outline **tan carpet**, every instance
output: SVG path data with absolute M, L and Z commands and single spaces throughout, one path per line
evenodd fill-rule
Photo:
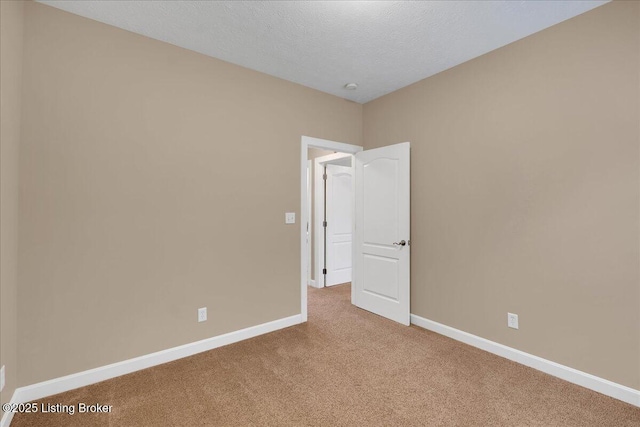
M 11 427 L 45 426 L 451 426 L 640 426 L 640 409 L 417 327 L 405 327 L 351 306 L 349 284 L 331 288 L 309 290 L 309 322 L 229 346 L 45 399 L 44 403 L 77 404 L 81 402 L 113 405 L 113 413 L 91 415 L 77 414 L 16 414 Z

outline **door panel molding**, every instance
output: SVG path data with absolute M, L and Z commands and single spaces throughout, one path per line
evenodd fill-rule
M 410 146 L 408 142 L 360 152 L 355 155 L 355 215 L 354 258 L 352 287 L 355 291 L 354 304 L 361 308 L 406 325 L 410 324 L 410 244 L 399 245 L 394 242 L 410 241 Z
M 326 196 L 325 205 L 327 225 L 326 230 L 326 252 L 325 263 L 327 270 L 325 277 L 325 286 L 331 286 L 352 281 L 352 255 L 353 233 L 353 172 L 352 167 L 332 164 L 325 164 L 327 178 L 326 183 Z M 349 258 L 343 268 L 338 268 L 341 259 Z

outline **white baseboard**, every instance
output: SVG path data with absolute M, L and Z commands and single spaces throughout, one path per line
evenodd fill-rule
M 11 412 L 5 412 L 0 420 L 0 427 L 9 427 L 15 413 Z M 10 402 L 8 403 L 18 403 L 16 400 L 16 396 L 15 391 Z M 1 402 L 4 403 L 6 402 Z
M 199 341 L 97 368 L 19 388 L 14 393 L 10 403 L 23 403 L 99 382 L 182 358 L 302 323 L 300 314 Z M 584 387 L 631 404 L 640 407 L 640 391 L 613 382 L 533 355 L 412 314 L 410 323 L 462 342 Z M 9 427 L 14 413 L 4 413 L 0 423 L 0 427 Z
M 254 337 L 298 324 L 302 322 L 302 316 L 299 314 L 210 338 L 168 349 L 112 364 L 19 388 L 14 393 L 12 402 L 19 403 L 24 403 L 92 384 L 158 365 Z M 3 416 L 1 427 L 8 427 L 10 420 L 6 421 Z
M 640 391 L 551 361 L 524 352 L 471 334 L 416 315 L 411 314 L 411 323 L 415 325 L 508 359 L 546 373 L 564 380 L 628 403 L 640 407 Z
M 315 288 L 322 288 L 325 286 L 320 285 L 318 281 L 317 283 L 316 280 L 312 280 L 309 282 L 309 286 L 311 286 Z

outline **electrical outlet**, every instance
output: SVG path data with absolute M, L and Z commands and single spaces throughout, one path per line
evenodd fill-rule
M 508 313 L 508 327 L 515 329 L 519 329 L 518 318 L 518 314 Z
M 207 308 L 205 307 L 198 309 L 198 322 L 203 322 L 207 320 Z
M 3 365 L 0 369 L 0 391 L 2 391 L 5 385 L 5 366 Z

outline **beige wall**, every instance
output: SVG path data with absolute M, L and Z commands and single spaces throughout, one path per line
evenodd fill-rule
M 363 138 L 366 149 L 406 141 L 412 142 L 412 313 L 640 390 L 640 211 L 640 129 L 640 10 L 637 2 L 614 2 L 364 105 Z M 519 314 L 520 330 L 506 328 L 507 311 Z
M 361 144 L 361 105 L 38 4 L 31 3 L 26 6 L 23 137 L 20 161 L 20 264 L 19 335 L 20 381 L 21 386 L 92 368 L 300 313 L 300 225 L 284 225 L 284 212 L 300 210 L 299 164 L 301 135 Z M 208 306 L 209 321 L 196 323 L 196 309 Z
M 26 4 L 23 110 L 20 155 L 19 338 L 16 333 L 17 155 L 20 122 L 21 6 L 2 1 L 2 322 L 1 363 L 7 364 L 8 386 L 0 400 L 8 401 L 13 388 L 103 365 L 299 313 L 299 226 L 285 226 L 282 213 L 299 210 L 299 150 L 301 134 L 373 147 L 409 140 L 412 144 L 412 313 L 640 389 L 640 29 L 640 5 L 617 1 L 365 105 L 360 105 L 38 4 Z M 520 331 L 506 329 L 506 311 L 520 314 Z M 209 322 L 196 324 L 196 308 L 209 307 Z M 16 359 L 21 362 L 16 383 Z
M 0 366 L 4 364 L 6 382 L 5 387 L 0 395 L 0 403 L 9 402 L 17 385 L 17 280 L 18 258 L 18 159 L 20 132 L 22 54 L 23 48 L 23 2 L 1 1 L 0 6 L 0 231 Z

